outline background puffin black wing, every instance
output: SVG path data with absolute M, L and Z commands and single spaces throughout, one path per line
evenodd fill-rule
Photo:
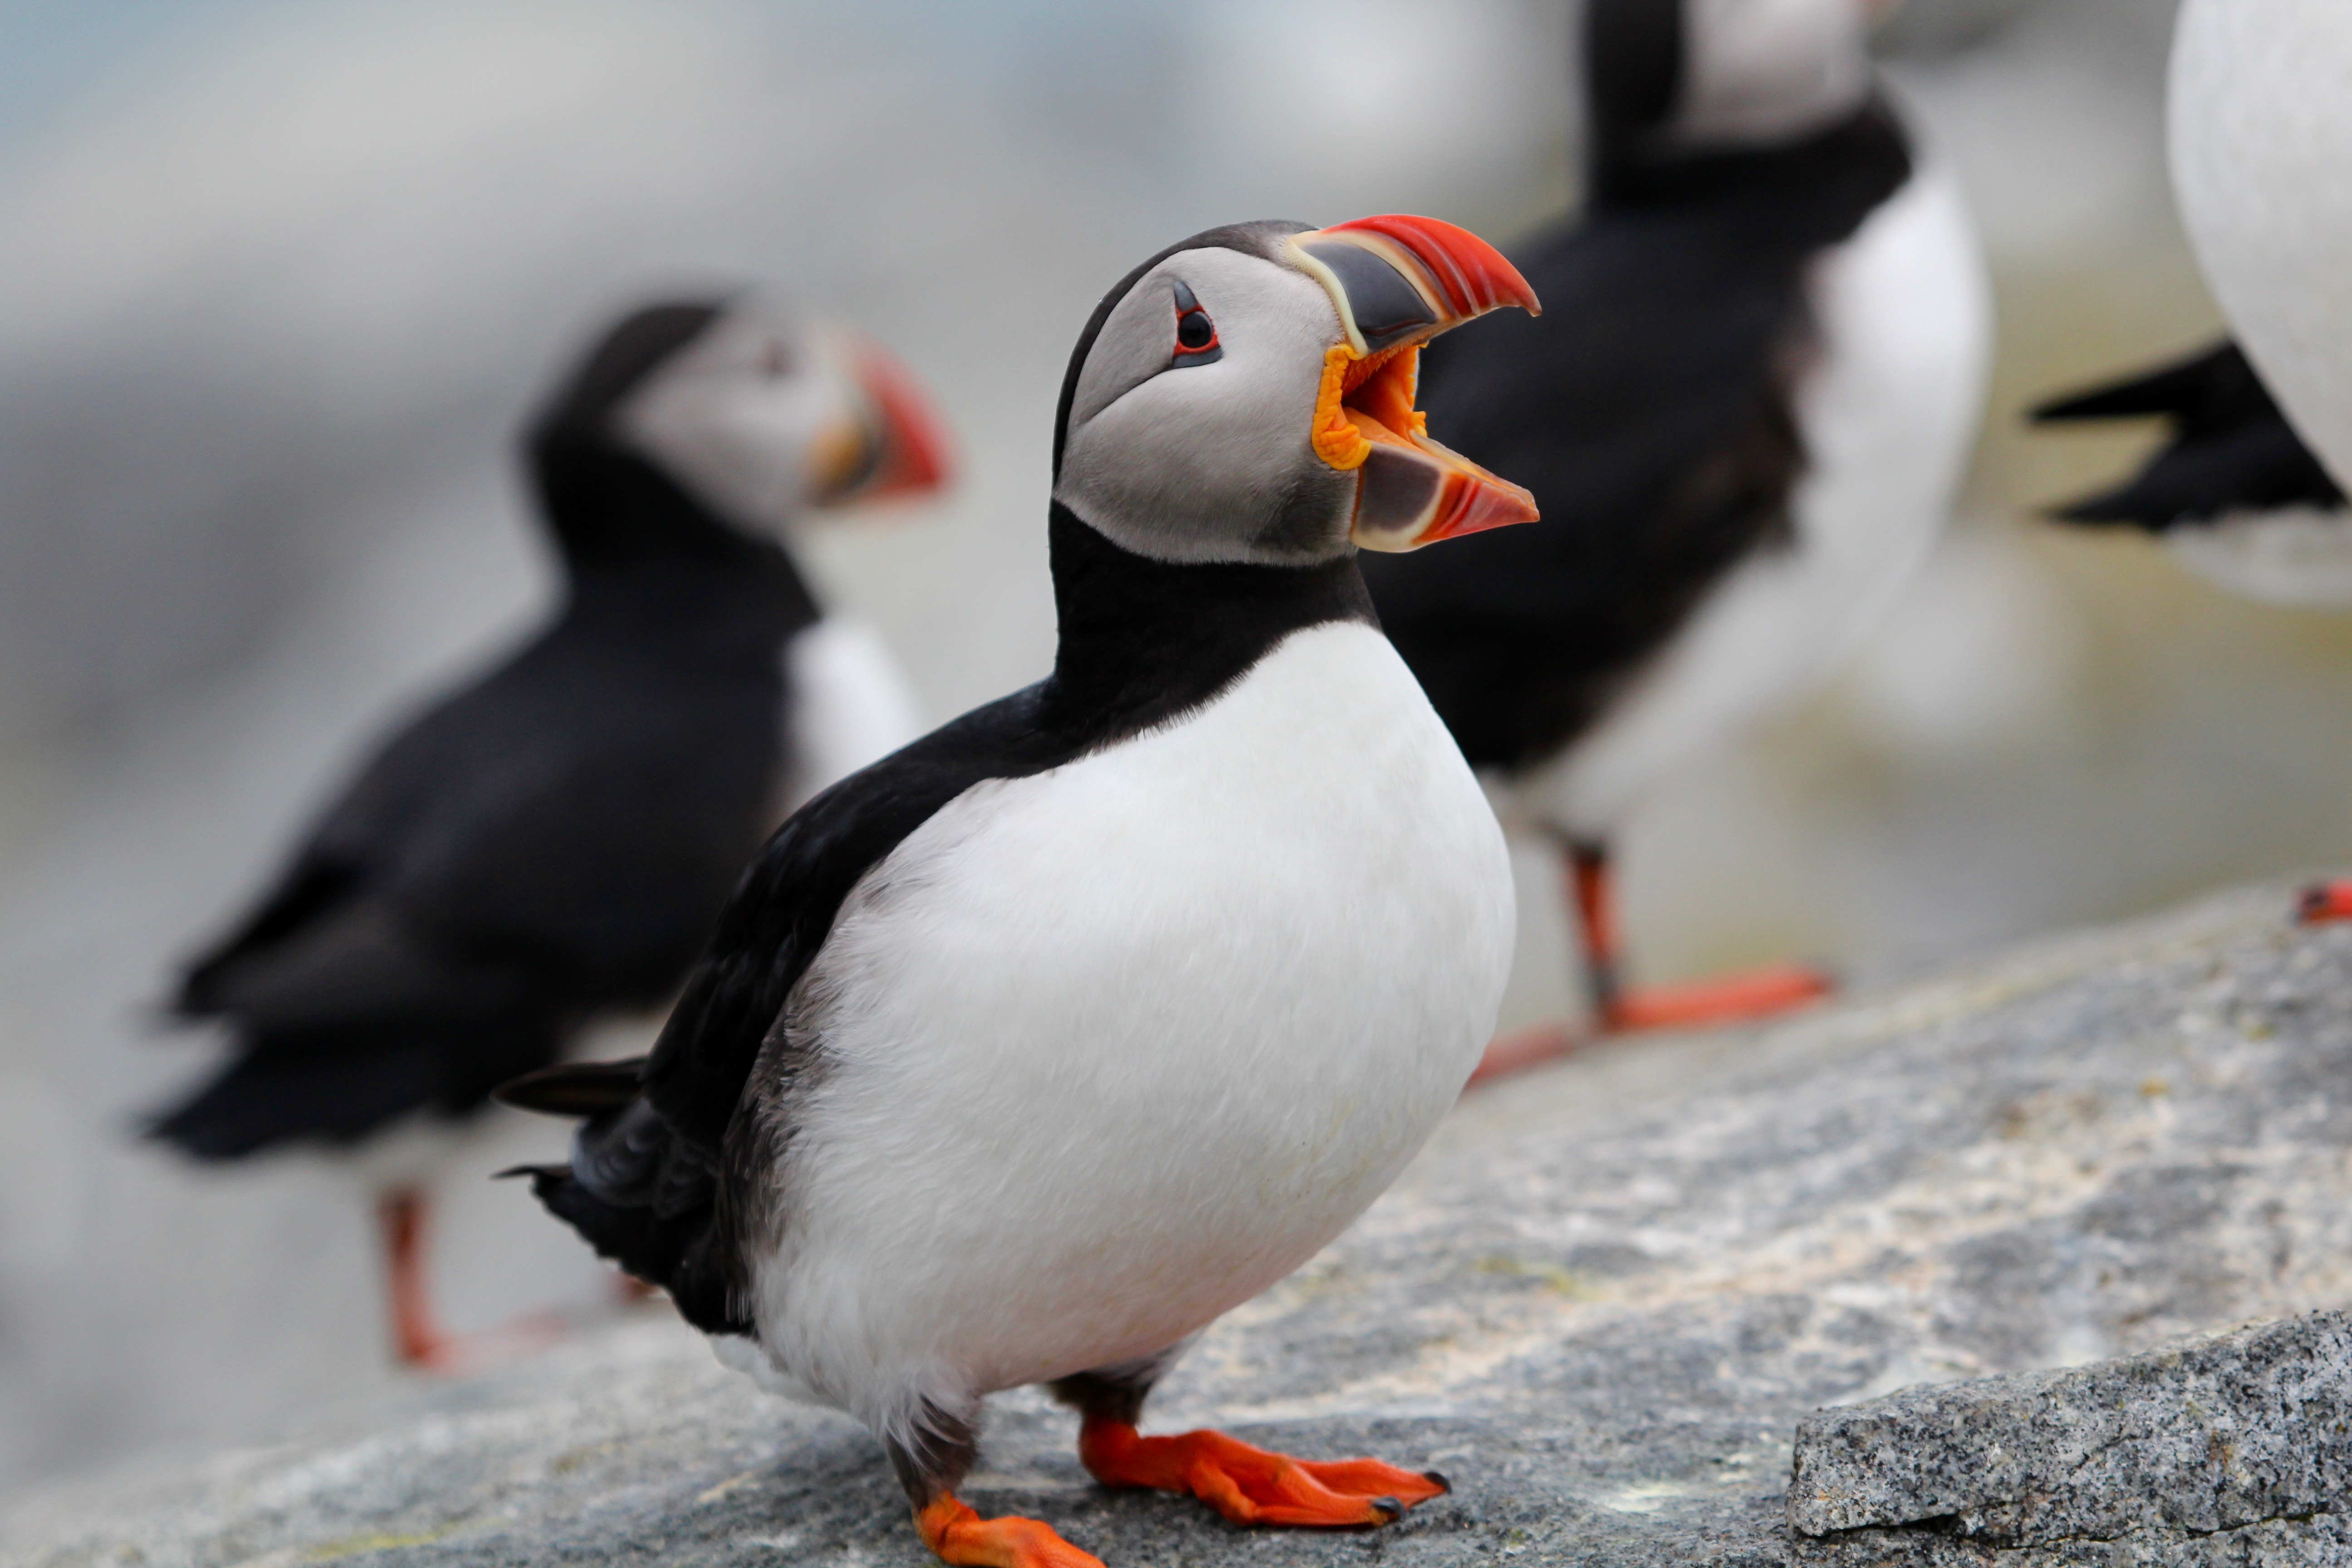
M 588 1115 L 566 1165 L 523 1168 L 540 1199 L 609 1259 L 667 1290 L 687 1320 L 710 1332 L 743 1332 L 747 1326 L 719 1200 L 719 1177 L 756 1062 L 779 1025 L 788 997 L 825 942 L 842 905 L 858 880 L 942 806 L 980 781 L 1039 773 L 1077 754 L 1079 743 L 1039 722 L 1042 688 L 1034 687 L 969 713 L 814 797 L 778 830 L 744 876 L 649 1057 L 641 1063 L 583 1064 L 533 1075 L 500 1095 L 527 1109 Z M 782 1037 L 772 1068 L 785 1076 L 808 1058 L 817 1042 Z M 608 1098 L 624 1072 L 634 1083 L 625 1104 Z
M 1806 463 L 1793 395 L 1816 348 L 1808 293 L 1812 259 L 1854 233 L 1912 174 L 1907 138 L 1888 107 L 1874 100 L 1846 120 L 1787 147 L 1700 155 L 1612 171 L 1591 213 L 1517 249 L 1512 258 L 1547 307 L 1540 318 L 1499 311 L 1447 334 L 1424 351 L 1422 403 L 1435 437 L 1535 493 L 1542 521 L 1465 539 L 1410 566 L 1372 555 L 1362 562 L 1382 623 L 1474 764 L 1518 766 L 1545 758 L 1576 738 L 1678 629 L 1715 582 L 1755 551 L 1790 540 L 1790 495 Z
M 1717 214 L 1670 210 L 1610 216 L 1538 240 L 1518 263 L 1548 307 L 1541 318 L 1501 311 L 1452 332 L 1423 352 L 1423 398 L 1433 435 L 1535 493 L 1542 521 L 1459 541 L 1407 564 L 1372 553 L 1361 559 L 1382 623 L 1474 763 L 1516 765 L 1549 752 L 1581 731 L 1617 685 L 1670 637 L 1708 585 L 1741 558 L 1788 533 L 1788 496 L 1804 460 L 1788 397 L 1804 343 L 1797 268 L 1764 265 L 1710 231 Z
M 690 963 L 771 810 L 780 681 L 674 691 L 623 671 L 560 631 L 395 734 L 323 817 L 275 889 L 229 938 L 189 966 L 173 1006 L 182 1016 L 222 1018 L 236 1031 L 236 1054 L 222 1074 L 151 1130 L 200 1157 L 232 1157 L 293 1138 L 352 1139 L 422 1105 L 458 1113 L 478 1104 L 498 1083 L 553 1058 L 563 1034 L 583 1012 L 657 1002 Z
M 2126 523 L 2159 532 L 2179 523 L 2209 521 L 2235 511 L 2261 511 L 2300 506 L 2332 508 L 2344 504 L 2344 493 L 2289 424 L 2235 342 L 2225 340 L 2200 354 L 2125 380 L 2046 402 L 2031 411 L 2037 425 L 2161 416 L 2171 426 L 2171 438 L 2126 482 L 2052 510 L 2062 521 L 2095 524 Z

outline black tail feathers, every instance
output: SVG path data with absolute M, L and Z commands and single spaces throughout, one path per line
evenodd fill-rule
M 430 1051 L 420 1048 L 384 1048 L 336 1054 L 259 1047 L 236 1056 L 192 1096 L 145 1119 L 142 1133 L 202 1162 L 231 1161 L 294 1143 L 349 1146 L 412 1111 L 446 1100 L 445 1074 Z M 443 1108 L 450 1114 L 462 1114 L 465 1108 Z
M 567 1164 L 515 1167 L 499 1174 L 529 1177 L 538 1201 L 577 1231 L 603 1257 L 635 1277 L 665 1289 L 688 1321 L 711 1333 L 748 1333 L 751 1325 L 738 1306 L 717 1216 L 714 1159 L 682 1140 L 637 1093 L 642 1058 L 620 1062 L 565 1064 L 531 1073 L 500 1087 L 496 1098 L 517 1108 L 581 1118 Z
M 499 1085 L 492 1095 L 499 1102 L 522 1110 L 586 1119 L 624 1110 L 637 1095 L 645 1058 L 610 1062 L 559 1063 L 521 1076 Z

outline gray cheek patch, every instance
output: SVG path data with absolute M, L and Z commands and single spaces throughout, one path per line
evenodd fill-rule
M 1682 89 L 1671 129 L 1675 138 L 1685 144 L 1753 144 L 1802 134 L 1857 108 L 1871 90 L 1865 24 L 1855 0 L 1685 0 Z
M 1398 448 L 1376 444 L 1359 470 L 1361 477 L 1354 526 L 1360 532 L 1402 532 L 1412 528 L 1433 504 L 1443 476 L 1436 465 Z
M 1170 368 L 1174 339 L 1175 309 L 1170 279 L 1156 276 L 1138 285 L 1115 308 L 1097 337 L 1074 396 L 1068 426 L 1074 432 L 1138 386 Z
M 1340 325 L 1325 288 L 1300 269 L 1234 250 L 1206 250 L 1183 256 L 1181 280 L 1171 270 L 1145 278 L 1106 315 L 1073 389 L 1055 497 L 1079 519 L 1132 552 L 1165 562 L 1295 564 L 1343 553 L 1357 479 L 1326 466 L 1307 441 L 1326 354 Z M 1222 351 L 1218 360 L 1188 366 L 1176 362 L 1178 281 L 1213 321 Z

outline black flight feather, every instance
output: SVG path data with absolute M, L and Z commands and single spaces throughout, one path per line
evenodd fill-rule
M 2345 505 L 2345 493 L 2293 429 L 2239 346 L 2227 339 L 2206 351 L 2119 382 L 2045 402 L 2030 413 L 2037 425 L 2138 417 L 2163 417 L 2169 437 L 2136 474 L 2123 483 L 2053 509 L 2057 520 L 2095 525 L 2125 524 L 2160 533 L 2178 525 L 2212 522 L 2231 514 L 2305 507 L 2333 509 Z
M 493 1096 L 501 1104 L 539 1113 L 584 1118 L 624 1108 L 636 1097 L 641 1083 L 643 1057 L 621 1061 L 559 1063 L 500 1083 Z

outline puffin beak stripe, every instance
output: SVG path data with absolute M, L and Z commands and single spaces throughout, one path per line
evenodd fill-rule
M 1492 527 L 1538 520 L 1531 493 L 1445 447 L 1427 434 L 1425 418 L 1415 407 L 1419 346 L 1433 337 L 1495 309 L 1512 306 L 1540 313 L 1535 292 L 1508 260 L 1475 235 L 1443 221 L 1407 215 L 1381 215 L 1289 237 L 1290 259 L 1323 285 L 1333 300 L 1346 340 L 1328 350 L 1309 437 L 1314 450 L 1329 467 L 1359 475 L 1351 537 L 1360 547 L 1398 552 Z
M 943 425 L 914 380 L 893 355 L 872 340 L 858 336 L 848 345 L 853 374 L 870 408 L 862 472 L 828 499 L 834 502 L 903 499 L 929 493 L 941 488 L 951 475 L 951 460 Z
M 1538 316 L 1542 306 L 1530 286 L 1509 261 L 1483 239 L 1458 226 L 1412 215 L 1376 215 L 1319 230 L 1325 236 L 1349 236 L 1359 242 L 1381 241 L 1408 256 L 1439 291 L 1451 316 L 1441 331 L 1495 309 L 1514 305 Z

